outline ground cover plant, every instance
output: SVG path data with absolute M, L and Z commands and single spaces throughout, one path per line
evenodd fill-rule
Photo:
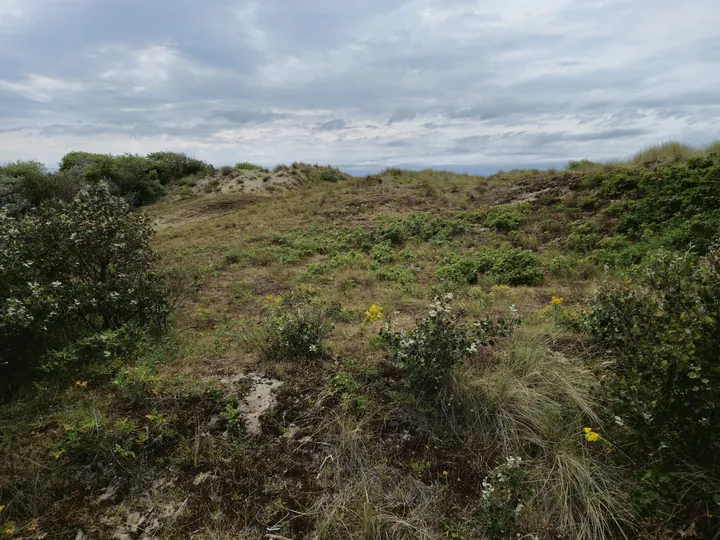
M 720 469 L 717 459 L 720 311 L 720 158 L 716 147 L 695 149 L 672 143 L 637 154 L 630 161 L 606 164 L 574 159 L 564 170 L 502 172 L 488 177 L 395 169 L 356 179 L 334 169 L 293 163 L 266 174 L 304 177 L 283 191 L 226 192 L 189 188 L 266 172 L 245 161 L 216 174 L 175 153 L 112 157 L 73 152 L 55 174 L 36 163 L 12 163 L 0 168 L 0 455 L 0 538 L 279 538 L 304 539 L 715 538 L 720 531 Z M 188 188 L 180 198 L 152 186 Z

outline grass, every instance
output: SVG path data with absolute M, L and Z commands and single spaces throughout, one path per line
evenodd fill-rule
M 249 162 L 239 162 L 235 164 L 235 169 L 241 170 L 260 171 L 265 170 L 263 167 L 253 164 Z
M 556 350 L 555 342 L 564 336 L 554 327 L 541 325 L 522 328 L 506 345 L 496 363 L 481 370 L 469 368 L 457 375 L 454 394 L 463 400 L 465 417 L 459 421 L 477 423 L 476 431 L 487 434 L 480 444 L 489 449 L 486 453 L 504 456 L 523 456 L 531 460 L 527 481 L 531 486 L 532 496 L 527 503 L 526 528 L 535 531 L 547 530 L 550 524 L 561 534 L 581 538 L 611 538 L 631 516 L 620 470 L 597 459 L 604 450 L 590 447 L 588 443 L 576 435 L 589 425 L 602 432 L 603 416 L 596 376 L 581 361 Z
M 674 141 L 668 142 L 653 146 L 636 154 L 632 159 L 633 163 L 639 165 L 650 165 L 658 163 L 670 164 L 696 156 L 700 154 L 698 150 L 690 146 Z
M 616 206 L 636 173 L 651 165 L 696 156 L 690 147 L 672 144 L 652 148 L 625 164 L 578 163 L 562 171 L 510 171 L 488 177 L 393 169 L 365 178 L 349 178 L 335 169 L 298 164 L 277 169 L 282 173 L 307 179 L 280 193 L 199 194 L 161 202 L 148 209 L 158 222 L 155 244 L 163 264 L 192 272 L 201 284 L 175 316 L 172 344 L 124 370 L 112 381 L 94 381 L 87 387 L 59 388 L 49 381 L 2 407 L 0 483 L 0 529 L 11 520 L 26 530 L 38 518 L 42 534 L 75 537 L 79 528 L 98 539 L 124 533 L 130 514 L 139 513 L 158 538 L 258 538 L 277 525 L 279 535 L 297 539 L 392 539 L 493 538 L 491 516 L 483 507 L 483 483 L 509 456 L 523 457 L 523 511 L 513 518 L 512 532 L 526 538 L 599 538 L 636 537 L 639 525 L 630 511 L 627 476 L 614 458 L 620 450 L 584 440 L 583 428 L 591 427 L 612 442 L 612 432 L 598 386 L 599 358 L 576 323 L 599 281 L 617 275 L 618 269 L 604 270 L 603 249 L 617 250 L 640 239 L 617 229 L 626 210 Z M 467 319 L 507 317 L 513 305 L 523 324 L 511 337 L 499 337 L 457 368 L 441 407 L 416 401 L 376 336 L 384 322 L 391 321 L 398 330 L 411 329 L 435 295 L 453 292 L 455 310 Z M 247 435 L 240 412 L 252 372 L 279 380 L 275 406 L 261 417 L 262 435 Z M 322 343 L 322 355 L 298 355 L 276 310 L 302 313 L 306 306 L 323 306 L 322 319 L 309 318 Z M 86 449 L 70 448 L 56 460 L 51 450 L 74 438 L 77 431 Z M 384 320 L 363 325 L 366 310 L 373 304 L 384 307 Z M 552 322 L 551 297 L 564 297 L 561 322 Z M 289 325 L 293 340 L 303 341 L 304 325 Z M 275 342 L 285 340 L 282 348 L 269 350 L 268 327 Z M 477 271 L 489 254 L 494 260 L 488 272 Z M 517 279 L 517 270 L 532 269 L 531 279 Z M 112 487 L 117 494 L 92 504 Z M 191 187 L 197 180 L 189 176 L 182 184 Z

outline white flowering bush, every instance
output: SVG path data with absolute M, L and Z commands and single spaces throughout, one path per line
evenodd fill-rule
M 141 328 L 164 327 L 173 301 L 166 280 L 155 270 L 156 258 L 149 243 L 153 231 L 147 214 L 132 211 L 126 202 L 111 195 L 106 188 L 101 186 L 80 193 L 72 202 L 38 208 L 19 219 L 0 213 L 0 382 L 0 392 L 6 391 L 40 369 L 64 370 L 105 358 L 105 352 L 118 348 L 103 347 L 103 340 L 88 340 L 89 336 L 100 333 L 112 336 L 111 331 L 130 326 Z M 97 343 L 98 355 L 88 351 L 89 343 Z M 73 354 L 72 350 L 82 350 L 83 354 Z M 78 349 L 74 344 L 85 343 Z
M 320 306 L 312 305 L 305 305 L 292 309 L 278 303 L 272 316 L 266 328 L 266 336 L 261 348 L 262 356 L 269 360 L 318 360 L 327 355 L 327 349 L 323 342 L 332 329 L 327 311 Z
M 517 456 L 508 456 L 502 464 L 494 469 L 482 482 L 482 493 L 483 507 L 486 518 L 486 532 L 490 538 L 508 538 L 518 531 L 518 519 L 522 514 L 525 508 L 524 502 L 530 494 L 529 487 L 525 481 L 525 474 L 522 457 Z
M 395 332 L 388 323 L 381 331 L 380 336 L 385 345 L 390 349 L 394 363 L 405 372 L 406 384 L 416 395 L 426 397 L 436 396 L 448 383 L 454 367 L 464 358 L 472 355 L 494 335 L 501 333 L 508 334 L 512 324 L 503 320 L 493 321 L 487 318 L 468 326 L 458 315 L 453 313 L 451 305 L 453 298 L 451 293 L 435 299 L 429 307 L 428 315 L 416 322 L 415 326 L 410 332 Z

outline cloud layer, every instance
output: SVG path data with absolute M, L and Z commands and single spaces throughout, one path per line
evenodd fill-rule
M 53 166 L 65 152 L 76 149 L 116 153 L 182 150 L 217 164 L 252 161 L 266 165 L 297 160 L 332 163 L 350 170 L 367 171 L 390 165 L 478 170 L 512 166 L 556 164 L 571 158 L 622 158 L 645 146 L 673 138 L 701 145 L 720 136 L 720 37 L 717 32 L 720 4 L 714 0 L 542 0 L 367 0 L 358 3 L 333 0 L 36 0 L 0 0 L 0 161 L 35 158 Z

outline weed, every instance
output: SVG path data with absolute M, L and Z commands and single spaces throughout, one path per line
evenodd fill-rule
M 268 323 L 266 331 L 266 339 L 261 345 L 261 353 L 266 360 L 279 361 L 287 360 L 291 361 L 318 360 L 327 355 L 327 350 L 324 340 L 332 329 L 332 325 L 329 323 L 327 311 L 322 307 L 314 305 L 305 305 L 295 309 L 290 309 L 280 305 Z

